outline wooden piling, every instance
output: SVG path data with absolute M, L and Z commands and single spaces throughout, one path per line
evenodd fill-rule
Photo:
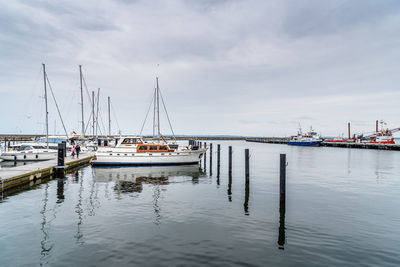
M 286 154 L 280 154 L 280 201 L 279 208 L 280 218 L 279 223 L 280 221 L 278 242 L 278 248 L 282 250 L 284 249 L 285 239 L 285 217 L 286 203 L 285 205 L 286 197 Z
M 219 170 L 220 166 L 220 144 L 218 144 L 217 147 L 217 167 Z
M 249 154 L 249 149 L 245 149 L 245 174 L 246 184 L 249 183 L 249 157 L 250 157 Z
M 232 172 L 232 146 L 229 146 L 229 174 L 233 173 Z
M 214 144 L 210 143 L 210 153 L 209 151 L 210 159 L 210 176 L 212 176 L 212 147 L 213 145 Z
M 283 209 L 285 209 L 286 193 L 286 154 L 280 154 L 280 202 L 282 206 L 283 204 Z

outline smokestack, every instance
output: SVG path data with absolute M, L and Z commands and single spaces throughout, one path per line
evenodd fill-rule
M 378 120 L 376 120 L 376 132 L 378 132 Z
M 350 125 L 350 121 L 348 124 L 348 138 L 351 139 Z

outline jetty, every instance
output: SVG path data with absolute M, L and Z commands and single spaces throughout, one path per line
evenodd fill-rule
M 10 168 L 0 169 L 0 190 L 2 191 L 23 185 L 29 183 L 34 184 L 37 180 L 45 178 L 56 174 L 57 168 L 59 168 L 57 161 L 57 159 L 52 159 L 54 160 L 42 161 L 21 166 L 14 167 Z M 65 162 L 63 168 L 64 172 L 68 172 L 72 170 L 82 166 L 87 165 L 94 159 L 94 153 L 85 152 L 80 154 L 80 158 L 73 158 L 69 156 L 65 157 Z
M 347 148 L 368 149 L 391 150 L 400 150 L 400 144 L 380 144 L 376 143 L 350 142 L 335 142 L 323 141 L 322 143 L 321 141 L 321 146 L 326 147 L 336 147 Z M 264 138 L 247 138 L 246 141 L 249 142 L 267 143 L 274 144 L 285 144 L 288 142 L 289 138 L 279 138 L 268 137 Z

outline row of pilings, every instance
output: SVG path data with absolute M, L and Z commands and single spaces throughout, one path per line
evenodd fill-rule
M 279 157 L 279 204 L 279 212 L 280 216 L 279 221 L 279 227 L 278 248 L 283 250 L 285 242 L 285 225 L 286 203 L 286 166 L 287 168 L 286 154 L 280 154 Z M 244 209 L 245 215 L 249 215 L 249 206 L 248 206 L 250 191 L 250 149 L 244 149 L 245 172 L 244 171 L 245 187 L 245 196 Z M 189 146 L 197 148 L 208 148 L 209 152 L 209 175 L 212 176 L 213 152 L 213 143 L 209 143 L 208 147 L 206 142 L 202 143 L 195 140 L 189 140 Z M 228 188 L 228 198 L 231 202 L 232 188 L 232 155 L 233 151 L 232 146 L 228 146 L 228 175 L 229 179 Z M 220 172 L 221 158 L 221 145 L 217 143 L 217 184 L 219 185 Z M 204 153 L 203 158 L 204 170 L 207 170 L 207 153 Z

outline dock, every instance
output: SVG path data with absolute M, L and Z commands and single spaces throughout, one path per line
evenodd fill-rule
M 3 193 L 3 191 L 29 183 L 35 183 L 37 180 L 45 178 L 55 174 L 55 170 L 57 166 L 57 159 L 52 159 L 54 160 L 42 161 L 21 166 L 3 169 L 0 169 L 0 189 Z M 67 172 L 79 167 L 89 164 L 94 158 L 94 153 L 81 153 L 79 159 L 68 156 L 65 159 L 64 171 Z
M 327 147 L 336 147 L 347 148 L 368 149 L 389 150 L 394 150 L 399 151 L 400 149 L 400 144 L 387 144 L 367 143 L 345 142 L 333 142 L 323 141 L 320 146 Z M 272 138 L 269 137 L 265 138 L 249 138 L 245 140 L 248 142 L 268 143 L 273 144 L 287 144 L 288 140 L 288 138 Z

